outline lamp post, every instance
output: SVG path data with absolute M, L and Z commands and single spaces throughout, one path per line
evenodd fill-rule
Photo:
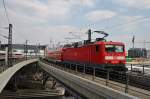
M 131 58 L 135 58 L 135 44 L 134 46 L 135 42 L 135 38 L 134 34 L 132 39 L 133 49 L 133 57 Z
M 28 40 L 26 40 L 24 48 L 25 58 L 26 61 L 28 57 L 27 58 L 28 54 L 28 47 L 27 43 L 28 45 Z
M 9 29 L 8 42 L 8 54 L 7 52 L 8 56 L 8 60 L 7 58 L 8 62 L 8 67 L 11 67 L 13 65 L 12 62 L 12 24 L 9 24 Z
M 0 50 L 1 48 L 1 40 L 0 42 Z

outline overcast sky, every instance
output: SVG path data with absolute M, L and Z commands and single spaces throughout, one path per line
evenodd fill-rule
M 124 42 L 128 48 L 132 46 L 132 43 L 131 43 L 133 35 L 135 35 L 135 41 L 140 42 L 146 41 L 150 41 L 149 36 L 150 38 L 150 18 L 142 19 L 145 17 L 150 16 L 150 0 L 5 0 L 7 10 L 10 20 L 13 25 L 13 43 L 24 43 L 26 39 L 29 40 L 29 43 L 34 44 L 38 43 L 45 44 L 49 44 L 50 40 L 56 43 L 59 42 L 64 42 L 66 37 L 74 37 L 68 32 L 71 32 L 77 35 L 81 36 L 82 39 L 86 39 L 88 36 L 84 33 L 90 28 L 96 30 L 103 30 L 110 34 L 108 40 Z M 4 27 L 8 26 L 8 24 L 4 10 L 2 0 L 0 0 L 0 27 Z M 0 33 L 4 35 L 8 35 L 8 30 L 4 30 L 0 28 Z M 142 43 L 135 43 L 136 47 L 142 47 L 145 45 Z M 0 39 L 4 44 L 8 41 L 1 36 L 0 35 Z M 145 44 L 146 47 L 150 47 L 149 44 Z M 97 36 L 100 36 L 94 34 L 93 39 Z M 141 21 L 132 22 L 135 20 L 139 20 Z M 133 23 L 128 24 L 130 22 Z M 72 40 L 68 40 L 71 42 Z

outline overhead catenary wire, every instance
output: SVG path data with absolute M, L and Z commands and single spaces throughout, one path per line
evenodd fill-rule
M 150 41 L 135 41 L 135 43 L 150 43 Z M 130 43 L 132 41 L 125 41 L 126 43 Z
M 5 14 L 8 22 L 10 25 L 10 21 L 7 10 L 5 3 L 5 0 L 3 0 L 3 5 L 5 10 Z
M 19 34 L 17 36 L 23 39 L 24 40 L 29 39 L 23 35 L 22 36 L 23 33 L 17 30 L 16 26 L 15 25 L 14 28 L 13 28 L 15 33 Z
M 10 18 L 7 11 L 8 11 L 5 3 L 5 0 L 2 1 L 3 2 L 4 11 L 5 11 L 6 18 L 8 22 L 8 24 L 12 23 L 12 21 L 10 22 Z M 20 36 L 20 33 L 17 32 L 19 37 L 20 36 L 21 38 L 26 39 L 26 38 L 24 38 L 24 36 L 22 36 L 22 35 Z M 8 29 L 8 27 L 0 27 L 0 29 Z M 13 26 L 14 28 L 13 29 L 16 30 L 16 29 L 13 23 Z M 16 31 L 15 32 L 16 32 Z M 1 35 L 2 36 L 2 35 Z M 5 38 L 6 38 L 6 37 Z
M 0 29 L 4 29 L 3 30 L 5 29 L 9 29 L 9 27 L 0 27 Z
M 150 18 L 150 15 L 142 17 L 139 18 L 136 18 L 127 22 L 118 24 L 113 24 L 115 25 L 110 26 L 106 25 L 108 26 L 105 26 L 104 30 L 110 30 L 124 26 L 130 24 L 135 23 L 141 21 L 146 20 Z M 110 19 L 109 22 L 110 24 Z M 93 23 L 93 25 L 94 25 L 94 24 Z
M 5 38 L 8 39 L 8 37 L 0 33 L 0 37 L 1 36 Z
M 142 20 L 149 19 L 150 17 L 150 16 L 146 16 L 144 17 L 138 18 L 130 21 L 128 22 L 123 23 L 114 25 L 109 27 L 106 28 L 108 29 L 112 29 L 116 28 L 129 24 L 135 23 Z
M 129 24 L 142 20 L 149 18 L 150 18 L 150 16 L 145 16 L 147 17 L 144 17 L 132 20 L 128 22 L 114 25 L 113 26 L 107 27 L 107 29 L 111 29 L 123 26 L 127 24 Z M 5 9 L 5 13 L 8 21 L 9 24 L 10 22 L 10 20 L 8 15 L 7 8 L 5 4 L 5 0 L 3 0 L 3 4 Z M 21 35 L 20 37 L 25 37 Z M 18 34 L 20 34 L 19 32 Z

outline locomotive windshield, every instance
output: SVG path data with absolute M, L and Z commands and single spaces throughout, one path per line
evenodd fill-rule
M 124 46 L 122 45 L 105 45 L 105 51 L 108 52 L 124 52 Z

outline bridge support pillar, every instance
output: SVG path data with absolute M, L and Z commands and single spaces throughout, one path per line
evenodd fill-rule
M 38 63 L 36 61 L 35 65 L 36 73 L 38 70 Z
M 43 88 L 45 88 L 46 83 L 50 77 L 47 73 L 43 71 L 43 75 L 42 82 Z M 54 89 L 56 85 L 56 81 L 53 77 L 52 80 L 52 84 L 51 89 Z
M 17 91 L 18 90 L 17 81 L 17 75 L 14 75 L 14 77 L 12 77 L 12 89 L 11 87 L 12 91 Z
M 54 89 L 56 85 L 56 82 L 54 78 L 52 82 L 52 87 L 50 88 Z
M 42 84 L 45 89 L 45 85 L 49 77 L 43 70 L 43 76 L 42 81 L 43 79 Z

